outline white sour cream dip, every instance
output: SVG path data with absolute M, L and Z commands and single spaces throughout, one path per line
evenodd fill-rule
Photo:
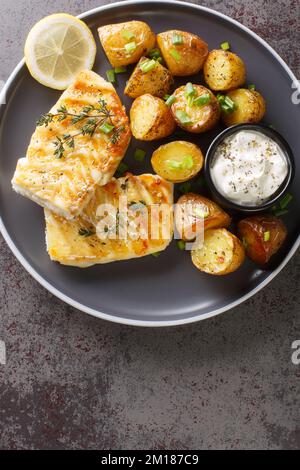
M 286 157 L 283 149 L 273 140 L 262 133 L 250 130 L 241 130 L 226 138 L 217 148 L 212 163 L 210 171 L 212 180 L 218 191 L 227 199 L 239 205 L 250 205 L 248 206 L 260 205 L 268 200 L 279 188 L 287 176 L 288 172 L 288 166 Z

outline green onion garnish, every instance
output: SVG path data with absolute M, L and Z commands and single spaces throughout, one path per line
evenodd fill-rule
M 166 102 L 170 97 L 172 95 L 167 94 L 166 95 L 165 94 L 163 98 Z
M 134 159 L 140 162 L 144 162 L 143 161 L 145 157 L 146 153 L 144 150 L 140 149 L 136 149 L 134 153 Z
M 279 210 L 276 210 L 273 212 L 276 217 L 279 217 L 285 215 L 289 213 L 289 210 L 283 210 L 277 209 Z
M 291 194 L 287 193 L 279 202 L 280 209 L 283 210 L 287 209 L 288 205 L 289 205 L 293 198 L 293 196 Z
M 186 125 L 192 124 L 192 122 L 190 118 L 186 112 L 181 110 L 179 110 L 175 113 L 178 120 L 179 120 L 181 124 Z
M 190 83 L 190 82 L 186 84 L 185 91 L 185 96 L 188 97 L 192 96 L 194 95 L 196 90 L 195 89 L 192 83 Z
M 170 53 L 173 58 L 177 61 L 179 61 L 181 58 L 181 56 L 179 52 L 175 49 L 170 49 Z
M 153 58 L 152 60 L 148 59 L 146 60 L 140 64 L 140 69 L 145 73 L 152 71 L 156 66 L 156 62 Z
M 180 192 L 184 193 L 185 194 L 191 191 L 192 186 L 190 182 L 184 182 L 186 183 L 182 183 L 179 187 Z
M 127 172 L 129 168 L 127 164 L 123 162 L 121 162 L 118 167 L 116 172 L 118 176 L 122 176 L 125 172 Z
M 168 97 L 166 101 L 166 105 L 169 106 L 171 106 L 176 100 L 175 96 L 173 95 L 172 95 Z
M 251 91 L 255 91 L 256 90 L 256 86 L 254 84 L 250 84 L 248 87 L 249 90 Z
M 127 70 L 127 68 L 125 67 L 116 67 L 114 70 L 115 74 L 125 73 Z
M 159 63 L 162 64 L 163 62 L 163 58 L 161 57 L 159 57 L 155 60 Z
M 137 46 L 136 43 L 137 42 L 131 42 L 126 44 L 125 45 L 125 49 L 128 54 L 130 54 L 135 51 Z
M 183 44 L 183 39 L 182 35 L 175 33 L 174 32 L 172 39 L 172 44 L 175 45 L 179 45 Z
M 177 246 L 181 251 L 185 250 L 186 245 L 184 241 L 183 240 L 179 240 L 178 242 L 177 240 Z
M 156 253 L 152 253 L 152 256 L 156 258 L 160 256 L 161 253 L 159 252 L 154 252 Z
M 264 231 L 264 241 L 267 242 L 270 240 L 270 231 L 266 231 L 265 233 Z
M 223 42 L 221 45 L 221 49 L 225 51 L 231 50 L 230 49 L 230 43 L 227 41 Z
M 108 134 L 113 130 L 115 126 L 113 125 L 108 124 L 110 123 L 105 123 L 103 124 L 99 127 L 100 131 L 101 131 L 106 134 Z
M 161 57 L 161 53 L 159 49 L 156 48 L 151 50 L 150 49 L 149 56 L 152 59 L 157 59 Z
M 231 98 L 227 96 L 221 95 L 223 94 L 219 94 L 218 93 L 217 98 L 220 104 L 222 111 L 223 111 L 228 114 L 231 113 L 237 109 L 237 106 Z
M 199 106 L 203 106 L 207 104 L 211 101 L 211 95 L 209 94 L 204 94 L 198 97 L 193 100 L 193 105 Z
M 193 168 L 194 163 L 193 158 L 193 157 L 189 155 L 184 157 L 183 158 L 181 161 L 175 160 L 168 160 L 166 161 L 166 165 L 171 169 L 180 169 L 184 170 Z
M 107 70 L 106 72 L 107 80 L 111 83 L 115 83 L 116 81 L 115 72 L 112 68 L 111 70 Z
M 122 37 L 127 40 L 130 41 L 135 38 L 135 36 L 132 32 L 125 30 L 122 33 Z

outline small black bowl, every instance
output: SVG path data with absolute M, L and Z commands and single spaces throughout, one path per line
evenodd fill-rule
M 283 137 L 275 130 L 269 127 L 263 125 L 245 124 L 239 124 L 226 129 L 216 137 L 208 149 L 205 160 L 205 175 L 208 186 L 214 197 L 219 204 L 225 208 L 235 212 L 238 211 L 249 213 L 256 213 L 264 211 L 275 205 L 277 201 L 281 199 L 287 191 L 293 179 L 295 171 L 295 163 L 293 153 L 289 145 Z M 250 130 L 262 133 L 276 142 L 284 152 L 285 154 L 288 166 L 288 173 L 286 178 L 278 189 L 267 201 L 260 205 L 251 206 L 249 205 L 240 205 L 228 199 L 218 191 L 212 180 L 210 171 L 212 162 L 217 148 L 224 140 L 226 138 L 236 133 L 241 130 Z

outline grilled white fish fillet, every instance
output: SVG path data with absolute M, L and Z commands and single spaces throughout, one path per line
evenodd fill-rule
M 173 185 L 167 182 L 158 176 L 147 174 L 135 176 L 128 173 L 125 177 L 114 179 L 105 186 L 97 188 L 95 195 L 79 218 L 71 221 L 63 218 L 48 210 L 45 211 L 46 223 L 46 239 L 48 252 L 52 260 L 64 264 L 83 268 L 96 264 L 101 264 L 119 260 L 124 260 L 144 256 L 164 250 L 169 244 L 173 236 Z M 126 217 L 120 205 L 120 199 L 128 211 Z M 124 230 L 128 228 L 127 239 Z M 103 209 L 101 216 L 99 209 Z
M 82 71 L 77 79 L 62 95 L 50 113 L 55 114 L 62 106 L 66 106 L 68 113 L 81 114 L 86 106 L 99 106 L 99 100 L 103 99 L 106 103 L 106 108 L 112 114 L 111 121 L 115 128 L 120 130 L 117 142 L 113 144 L 109 136 L 98 129 L 93 136 L 87 135 L 79 135 L 75 137 L 75 144 L 74 149 L 65 144 L 65 153 L 60 159 L 54 155 L 54 142 L 57 136 L 78 133 L 87 120 L 76 123 L 71 123 L 72 115 L 61 121 L 56 116 L 48 126 L 38 126 L 32 136 L 26 157 L 19 160 L 12 183 L 15 191 L 31 199 L 42 206 L 68 219 L 78 216 L 94 194 L 96 186 L 106 184 L 112 177 L 125 153 L 130 141 L 130 130 L 125 110 L 113 86 L 98 75 L 91 71 Z M 96 115 L 96 110 L 89 113 Z

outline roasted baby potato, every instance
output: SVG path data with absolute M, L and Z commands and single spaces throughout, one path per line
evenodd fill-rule
M 184 241 L 190 241 L 196 238 L 197 232 L 197 224 L 201 224 L 199 229 L 204 230 L 220 228 L 227 228 L 231 222 L 231 217 L 214 202 L 200 195 L 192 193 L 188 193 L 180 197 L 176 204 L 175 213 L 175 222 L 177 230 Z
M 256 91 L 248 89 L 242 88 L 241 88 L 228 92 L 227 96 L 233 101 L 236 106 L 234 111 L 230 113 L 222 112 L 222 119 L 225 125 L 229 127 L 233 125 L 241 124 L 246 123 L 259 123 L 263 118 L 265 114 L 266 110 L 266 106 L 265 101 L 261 94 Z
M 194 34 L 177 30 L 171 30 L 158 34 L 157 38 L 157 42 L 163 57 L 169 69 L 173 76 L 187 76 L 197 74 L 202 68 L 208 54 L 208 45 L 201 38 Z
M 156 37 L 154 33 L 146 23 L 139 21 L 130 21 L 122 23 L 103 26 L 98 29 L 98 32 L 102 46 L 112 67 L 126 66 L 130 64 L 138 62 L 141 57 L 149 52 L 154 46 L 156 42 Z
M 243 245 L 237 237 L 224 228 L 207 230 L 204 235 L 204 243 L 202 248 L 190 251 L 193 264 L 201 271 L 213 275 L 223 275 L 231 273 L 237 270 L 242 264 L 245 258 L 245 251 Z
M 174 118 L 177 124 L 184 130 L 194 133 L 202 133 L 211 130 L 218 123 L 220 116 L 220 106 L 218 101 L 212 92 L 204 86 L 198 85 L 193 85 L 189 83 L 187 85 L 179 87 L 173 94 L 175 100 L 171 107 Z
M 150 93 L 149 94 L 163 98 L 167 94 L 169 94 L 174 84 L 174 80 L 169 70 L 162 65 L 158 61 L 147 59 L 146 57 L 142 57 L 132 73 L 126 86 L 124 93 L 131 98 L 136 98 L 144 94 Z M 149 71 L 146 69 L 148 65 Z
M 171 182 L 177 183 L 186 181 L 195 176 L 203 167 L 204 157 L 199 147 L 192 143 L 184 141 L 174 141 L 167 144 L 160 146 L 152 155 L 151 163 L 154 170 L 159 176 Z
M 246 250 L 246 253 L 251 260 L 261 265 L 267 263 L 270 259 L 281 247 L 285 240 L 287 233 L 285 226 L 281 220 L 271 215 L 263 215 L 259 216 L 251 216 L 240 221 L 238 225 L 239 234 L 242 240 Z
M 204 65 L 204 77 L 205 81 L 212 90 L 217 91 L 228 91 L 242 86 L 246 80 L 246 69 L 244 63 L 240 57 L 230 51 L 218 50 L 214 50 L 210 52 Z
M 169 136 L 175 129 L 176 125 L 170 109 L 161 98 L 156 97 L 149 94 L 145 94 L 137 98 L 136 98 L 132 105 L 130 112 L 131 129 L 134 136 L 137 140 L 150 141 L 160 139 Z

